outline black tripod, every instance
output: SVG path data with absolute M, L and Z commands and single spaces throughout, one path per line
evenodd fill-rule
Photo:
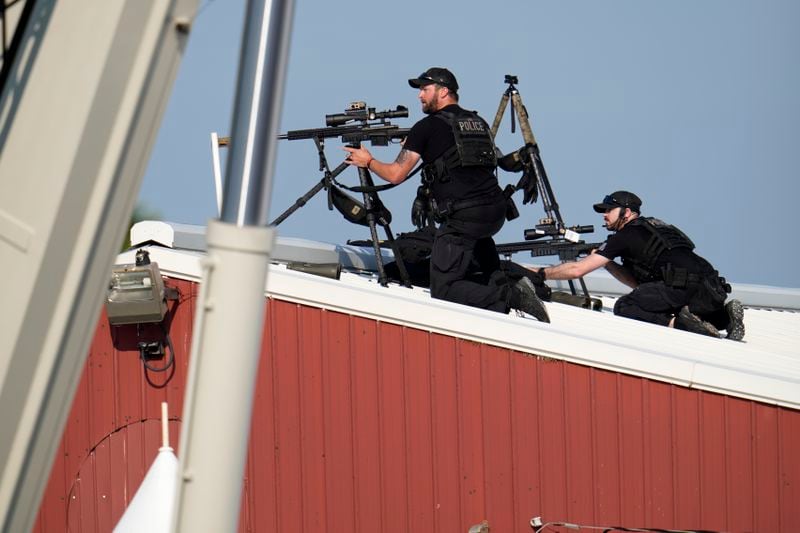
M 530 125 L 529 117 L 516 86 L 518 79 L 515 75 L 505 75 L 505 81 L 508 85 L 501 98 L 498 109 L 491 128 L 492 137 L 495 138 L 509 101 L 511 101 L 511 132 L 515 134 L 515 115 L 518 120 L 525 145 L 522 149 L 526 152 L 522 158 L 529 160 L 536 182 L 536 186 L 547 218 L 541 219 L 535 229 L 525 231 L 526 239 L 531 235 L 549 236 L 555 241 L 565 241 L 564 236 L 569 231 L 584 233 L 594 231 L 593 226 L 582 226 L 567 228 L 564 223 L 554 194 L 541 159 L 539 148 Z M 578 279 L 585 297 L 590 298 L 588 290 L 582 277 Z M 573 281 L 569 280 L 569 286 L 573 295 L 577 294 Z
M 358 167 L 360 187 L 352 189 L 362 193 L 363 206 L 336 189 L 335 178 L 345 170 L 350 165 L 344 161 L 331 172 L 324 151 L 324 139 L 320 137 L 313 137 L 318 150 L 319 168 L 323 175 L 322 179 L 272 222 L 271 225 L 277 226 L 293 213 L 302 207 L 321 190 L 325 189 L 328 194 L 328 209 L 333 210 L 335 193 L 349 201 L 346 211 L 342 214 L 351 222 L 358 223 L 362 216 L 370 230 L 370 235 L 377 266 L 379 283 L 383 286 L 388 286 L 388 278 L 385 271 L 377 229 L 377 225 L 383 226 L 386 233 L 386 240 L 393 252 L 403 285 L 407 287 L 411 287 L 410 277 L 395 242 L 390 226 L 391 214 L 383 205 L 378 196 L 379 188 L 375 186 L 370 173 L 366 168 Z M 356 148 L 360 148 L 360 142 L 355 142 L 347 145 Z

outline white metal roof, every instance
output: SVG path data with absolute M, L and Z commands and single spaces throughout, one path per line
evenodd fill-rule
M 492 345 L 709 391 L 800 409 L 800 290 L 742 285 L 735 285 L 736 295 L 748 306 L 745 312 L 746 335 L 744 342 L 716 339 L 614 316 L 612 312 L 614 296 L 602 296 L 604 307 L 601 313 L 563 304 L 546 303 L 552 322 L 547 325 L 527 316 L 505 315 L 430 298 L 429 291 L 418 288 L 408 289 L 395 284 L 382 288 L 374 276 L 346 271 L 336 280 L 288 269 L 285 264 L 275 262 L 270 269 L 266 290 L 268 296 L 308 305 L 440 333 Z M 157 262 L 164 275 L 197 281 L 200 277 L 199 259 L 205 254 L 201 251 L 172 249 L 148 244 L 152 260 Z M 316 255 L 320 249 L 340 254 L 346 263 L 364 263 L 359 268 L 368 268 L 370 253 L 332 245 L 314 245 Z M 603 276 L 588 276 L 587 284 L 593 293 L 619 294 L 620 289 Z M 298 252 L 305 244 L 297 240 L 278 240 L 285 253 Z M 119 263 L 133 262 L 133 251 L 119 256 Z M 771 300 L 779 305 L 768 305 Z

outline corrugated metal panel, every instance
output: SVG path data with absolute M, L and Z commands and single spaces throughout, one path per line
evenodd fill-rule
M 529 518 L 590 524 L 745 531 L 800 531 L 800 415 L 798 411 L 681 387 L 332 311 L 271 299 L 268 305 L 264 350 L 258 377 L 239 531 L 344 532 L 462 531 L 486 518 L 494 531 L 529 531 Z M 120 330 L 115 350 L 106 321 L 101 319 L 40 513 L 37 531 L 108 531 L 134 493 L 156 451 L 158 403 L 166 398 L 177 416 L 182 401 L 191 325 L 193 285 L 176 281 L 183 295 L 171 328 L 177 355 L 177 371 L 162 389 L 163 380 L 147 383 L 135 354 L 135 330 Z M 177 439 L 177 421 L 171 435 Z
M 800 410 L 800 313 L 747 308 L 745 315 L 747 334 L 744 343 L 713 339 L 612 315 L 613 298 L 604 298 L 605 312 L 595 314 L 573 306 L 555 303 L 547 303 L 552 322 L 546 325 L 529 318 L 491 312 L 431 298 L 428 291 L 418 288 L 410 290 L 396 284 L 380 287 L 375 277 L 346 272 L 337 280 L 300 273 L 278 264 L 271 266 L 266 293 L 274 298 L 392 323 L 528 353 L 536 353 L 579 364 L 783 406 Z M 152 257 L 168 275 L 195 281 L 200 274 L 200 254 L 155 247 L 149 247 Z M 792 291 L 800 309 L 800 290 L 787 290 L 787 297 Z M 120 256 L 123 261 L 133 260 L 133 251 Z
M 197 284 L 172 279 L 168 284 L 180 290 L 180 300 L 169 305 L 177 310 L 171 314 L 170 334 L 176 354 L 174 368 L 164 373 L 145 373 L 138 357 L 136 325 L 110 329 L 104 315 L 100 319 L 54 463 L 34 531 L 44 533 L 63 531 L 109 531 L 119 518 L 141 482 L 161 443 L 160 421 L 162 401 L 168 401 L 171 410 L 170 441 L 176 449 L 179 436 L 178 416 L 182 408 L 193 316 L 193 307 Z M 141 341 L 160 338 L 160 332 L 149 326 L 140 330 Z

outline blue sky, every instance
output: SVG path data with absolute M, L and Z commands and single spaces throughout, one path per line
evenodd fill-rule
M 596 231 L 585 239 L 602 242 L 607 234 L 590 206 L 612 190 L 629 189 L 644 199 L 643 214 L 657 216 L 683 229 L 695 242 L 698 251 L 734 282 L 799 288 L 796 227 L 800 182 L 796 152 L 800 143 L 800 2 L 793 0 L 604 0 L 458 2 L 296 1 L 281 131 L 324 127 L 326 114 L 342 112 L 349 102 L 360 100 L 380 110 L 406 105 L 411 116 L 394 122 L 407 128 L 422 117 L 415 91 L 405 82 L 430 66 L 448 66 L 459 79 L 462 106 L 477 110 L 491 122 L 505 88 L 504 75 L 514 73 L 566 224 L 595 224 Z M 173 222 L 203 224 L 217 216 L 209 143 L 209 133 L 229 134 L 245 0 L 205 0 L 201 5 L 140 192 L 139 205 Z M 271 220 L 321 179 L 315 145 L 309 141 L 281 141 L 272 188 Z M 335 242 L 368 238 L 368 229 L 347 223 L 337 211 L 329 212 L 322 192 L 278 227 L 279 234 Z M 393 232 L 410 230 L 410 208 L 418 178 L 381 195 L 394 214 Z M 518 241 L 544 214 L 541 204 L 520 205 L 521 217 L 505 225 L 496 242 Z M 511 134 L 508 110 L 496 142 L 508 152 L 522 145 L 521 133 Z M 326 152 L 332 168 L 344 158 L 339 140 L 329 139 Z M 379 160 L 393 160 L 399 147 L 370 149 Z M 344 184 L 356 185 L 358 174 L 350 169 L 339 177 Z M 500 172 L 500 184 L 515 183 L 518 176 Z M 531 262 L 532 258 L 517 254 L 516 261 Z

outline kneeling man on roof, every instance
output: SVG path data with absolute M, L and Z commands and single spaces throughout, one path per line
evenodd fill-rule
M 613 314 L 715 337 L 721 336 L 719 330 L 725 329 L 727 339 L 740 340 L 744 337 L 743 306 L 737 299 L 726 301 L 730 287 L 709 262 L 695 253 L 692 241 L 679 229 L 658 219 L 640 216 L 642 201 L 633 192 L 617 191 L 605 197 L 603 201 L 593 205 L 595 212 L 602 213 L 606 229 L 613 232 L 599 248 L 582 260 L 539 269 L 543 279 L 564 280 L 579 278 L 603 266 L 619 281 L 633 288 L 632 292 L 618 299 Z M 618 257 L 622 259 L 621 265 L 613 260 Z

